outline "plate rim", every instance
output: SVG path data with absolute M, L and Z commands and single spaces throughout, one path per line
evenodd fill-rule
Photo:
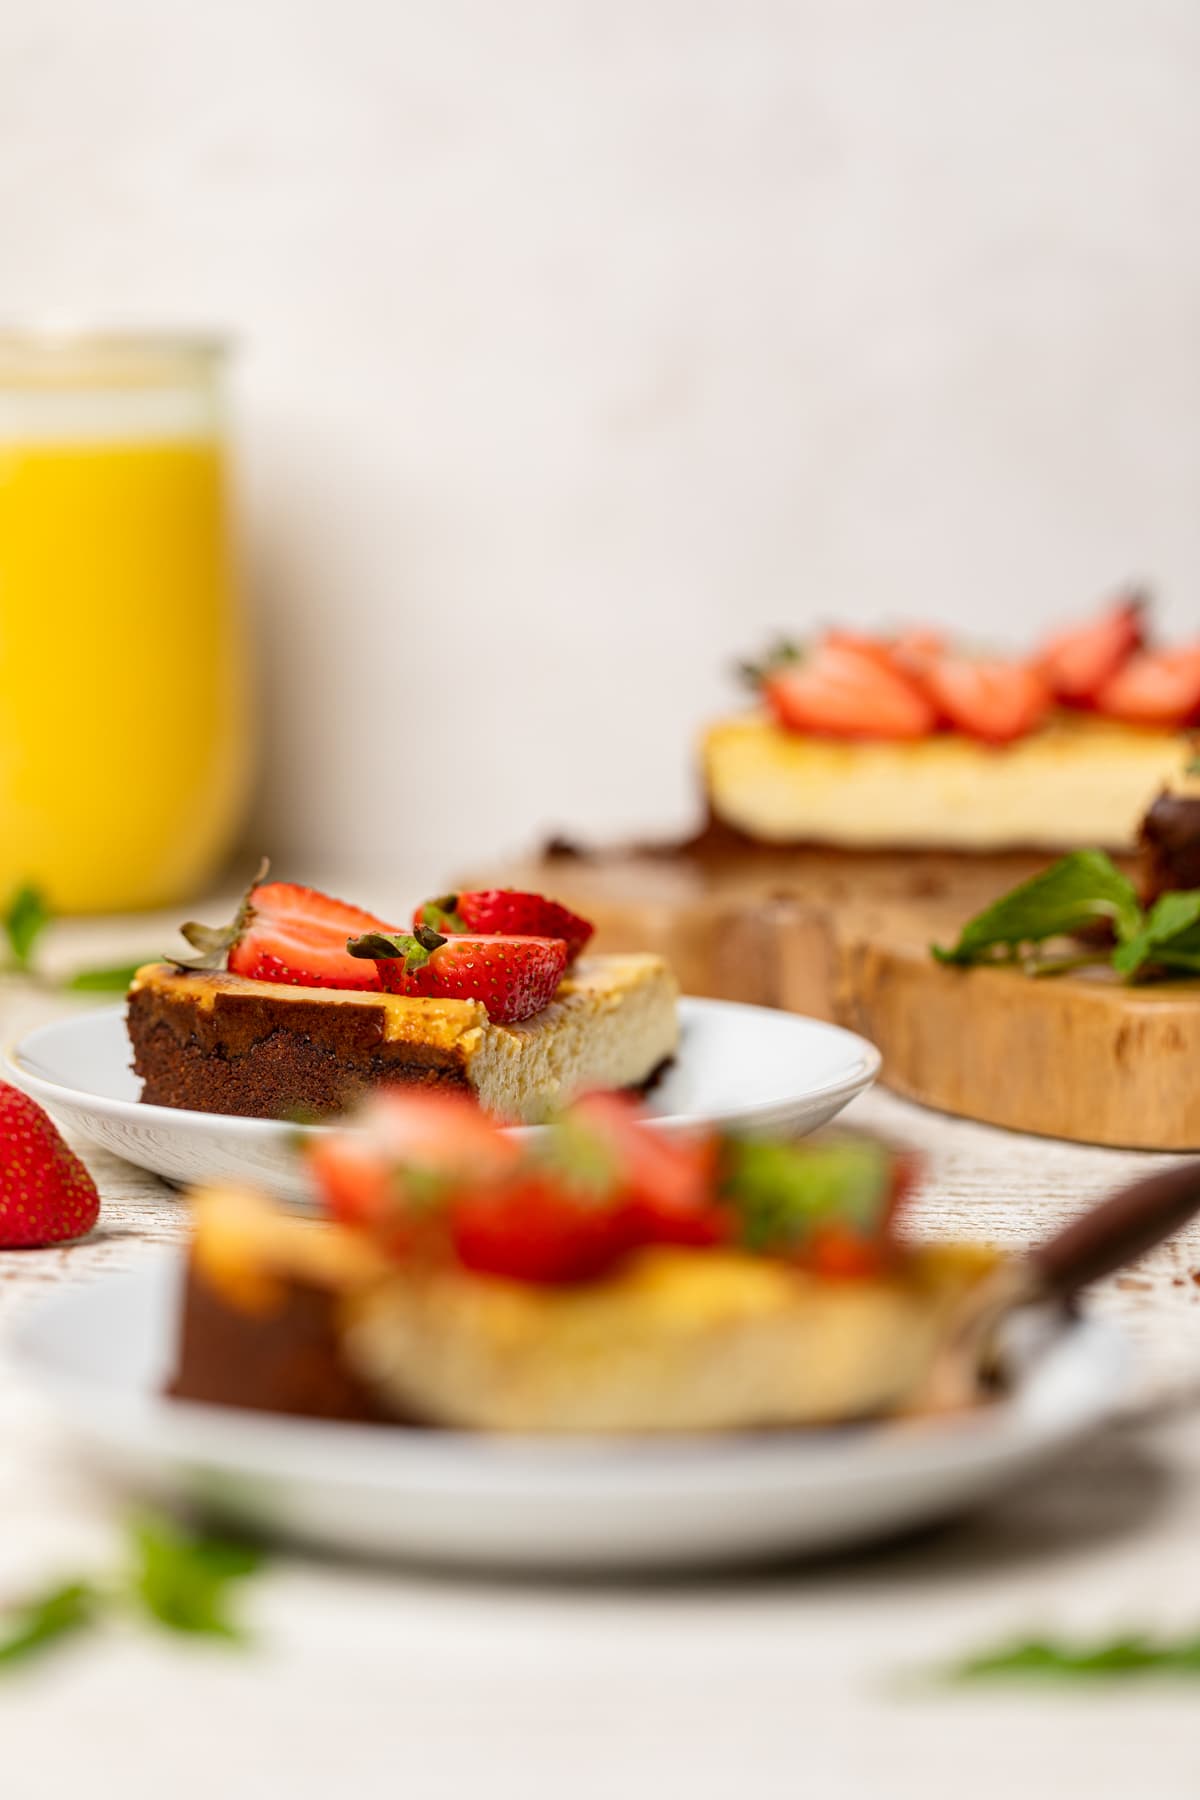
M 161 1305 L 168 1282 L 179 1292 L 186 1252 L 174 1245 L 149 1248 L 132 1267 L 59 1288 L 24 1310 L 4 1334 L 5 1364 L 32 1386 L 73 1432 L 110 1447 L 153 1442 L 156 1454 L 169 1462 L 200 1461 L 228 1473 L 383 1492 L 404 1488 L 467 1492 L 485 1480 L 503 1489 L 505 1498 L 595 1496 L 607 1486 L 625 1494 L 666 1495 L 695 1480 L 733 1496 L 777 1485 L 883 1479 L 917 1462 L 928 1474 L 1068 1443 L 1114 1414 L 1128 1385 L 1133 1358 L 1131 1338 L 1110 1320 L 1093 1314 L 1067 1316 L 1048 1355 L 1086 1357 L 1101 1364 L 1090 1390 L 1067 1411 L 1041 1418 L 1020 1396 L 1038 1392 L 1036 1373 L 1016 1397 L 970 1413 L 771 1432 L 717 1433 L 663 1438 L 537 1435 L 502 1437 L 464 1431 L 418 1433 L 353 1422 L 297 1418 L 174 1398 L 156 1390 L 55 1369 L 38 1348 L 37 1338 L 61 1325 L 62 1314 L 95 1302 L 97 1290 L 126 1295 L 126 1304 Z
M 188 1128 L 184 1121 L 220 1122 L 220 1128 L 253 1139 L 268 1135 L 319 1136 L 337 1127 L 330 1125 L 297 1125 L 286 1121 L 204 1112 L 106 1096 L 38 1074 L 23 1064 L 22 1055 L 42 1036 L 124 1018 L 126 1004 L 122 1001 L 44 1022 L 3 1047 L 3 1070 L 21 1089 L 46 1105 L 93 1112 L 107 1119 L 169 1131 Z M 882 1069 L 882 1053 L 872 1041 L 846 1027 L 804 1014 L 715 997 L 680 995 L 680 1025 L 685 1031 L 689 1012 L 761 1014 L 817 1034 L 842 1045 L 857 1058 L 858 1066 L 801 1092 L 703 1113 L 648 1114 L 648 1122 L 658 1129 L 672 1132 L 702 1123 L 718 1126 L 764 1124 L 801 1103 L 841 1102 L 843 1106 L 873 1085 Z M 540 1132 L 541 1126 L 506 1126 L 516 1135 Z

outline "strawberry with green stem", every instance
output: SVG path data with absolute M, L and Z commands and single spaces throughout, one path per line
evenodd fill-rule
M 525 936 L 560 939 L 567 945 L 568 961 L 574 961 L 593 935 L 593 925 L 558 902 L 540 894 L 510 889 L 494 889 L 456 892 L 423 903 L 414 911 L 413 928 L 425 925 L 442 934 Z
M 422 923 L 412 934 L 371 932 L 350 939 L 345 948 L 350 957 L 374 968 L 383 990 L 405 996 L 480 1000 L 495 1023 L 515 1023 L 539 1013 L 554 997 L 567 965 L 567 944 L 561 939 L 536 936 L 444 935 Z

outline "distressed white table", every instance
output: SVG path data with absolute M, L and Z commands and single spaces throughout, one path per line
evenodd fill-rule
M 1042 1627 L 1085 1634 L 1130 1625 L 1200 1628 L 1200 1429 L 1193 1406 L 1200 1383 L 1200 1231 L 1194 1230 L 1095 1294 L 1095 1307 L 1120 1321 L 1138 1344 L 1138 1378 L 1122 1421 L 1053 1474 L 972 1522 L 910 1544 L 844 1562 L 725 1578 L 591 1584 L 451 1578 L 282 1557 L 246 1597 L 258 1644 L 248 1653 L 170 1644 L 133 1631 L 82 1644 L 0 1683 L 0 1792 L 24 1800 L 84 1790 L 104 1796 L 324 1796 L 334 1791 L 430 1797 L 652 1794 L 669 1782 L 692 1795 L 919 1797 L 1152 1793 L 1193 1798 L 1200 1788 L 1196 1689 L 953 1691 L 911 1679 L 957 1653 Z M 878 1092 L 858 1102 L 847 1117 L 919 1147 L 929 1173 L 915 1217 L 922 1230 L 1022 1243 L 1051 1230 L 1099 1194 L 1157 1159 L 1017 1137 L 923 1112 Z M 112 1559 L 121 1503 L 75 1466 L 55 1424 L 0 1360 L 0 1598 Z M 180 1199 L 152 1177 L 84 1147 L 105 1201 L 100 1228 L 76 1248 L 0 1255 L 0 1330 L 51 1287 L 129 1266 L 151 1244 L 178 1240 L 186 1224 Z M 147 920 L 60 928 L 49 947 L 52 964 L 118 958 L 169 941 L 164 927 Z M 7 1040 L 73 1002 L 11 983 L 0 986 L 0 1036 Z

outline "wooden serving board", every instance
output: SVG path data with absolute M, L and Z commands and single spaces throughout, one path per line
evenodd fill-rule
M 488 881 L 548 892 L 597 922 L 597 950 L 654 950 L 671 961 L 686 992 L 776 1006 L 844 1024 L 877 1043 L 883 1054 L 883 1081 L 891 1089 L 923 1104 L 988 1123 L 1086 1143 L 1158 1150 L 1200 1150 L 1200 980 L 1128 988 L 1101 971 L 1035 980 L 1008 968 L 945 969 L 928 954 L 931 941 L 951 943 L 965 920 L 1012 884 L 1046 866 L 1041 855 L 983 856 L 859 854 L 818 850 L 763 851 L 708 836 L 693 846 L 661 851 L 555 854 L 487 876 Z

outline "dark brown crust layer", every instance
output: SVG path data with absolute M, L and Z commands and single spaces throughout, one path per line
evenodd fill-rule
M 336 1294 L 289 1279 L 281 1287 L 278 1306 L 267 1313 L 242 1311 L 232 1305 L 190 1265 L 186 1281 L 177 1371 L 167 1390 L 172 1397 L 225 1406 L 324 1419 L 376 1422 L 386 1417 L 341 1358 Z
M 167 1107 L 262 1118 L 297 1119 L 328 1117 L 346 1110 L 384 1081 L 470 1092 L 464 1057 L 448 1048 L 385 1039 L 383 1012 L 372 1007 L 283 1000 L 271 995 L 218 994 L 212 1010 L 202 1010 L 187 995 L 173 995 L 148 986 L 129 995 L 128 1027 L 134 1053 L 134 1070 L 143 1082 L 142 1101 Z

